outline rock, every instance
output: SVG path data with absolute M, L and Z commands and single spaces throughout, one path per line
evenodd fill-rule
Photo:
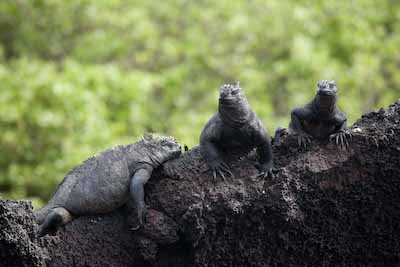
M 44 266 L 49 257 L 47 250 L 41 247 L 34 241 L 34 224 L 32 208 L 31 204 L 26 201 L 18 201 L 2 200 L 0 197 L 0 266 L 19 266 L 27 267 L 36 266 L 40 267 Z
M 131 231 L 129 225 L 130 210 L 124 207 L 106 215 L 81 217 L 61 229 L 55 237 L 47 237 L 39 241 L 33 237 L 32 213 L 30 205 L 23 201 L 14 202 L 0 201 L 1 250 L 0 261 L 5 266 L 42 266 L 45 262 L 49 266 L 285 266 L 400 266 L 400 139 L 400 103 L 396 103 L 383 112 L 373 112 L 366 114 L 352 126 L 353 140 L 347 150 L 335 145 L 315 142 L 309 148 L 300 150 L 296 147 L 297 141 L 288 136 L 274 145 L 275 162 L 280 171 L 274 180 L 260 181 L 256 176 L 254 151 L 248 155 L 234 154 L 227 159 L 237 178 L 223 182 L 222 178 L 215 184 L 197 148 L 192 149 L 180 158 L 165 164 L 164 168 L 156 171 L 146 187 L 146 201 L 150 208 L 148 221 L 143 229 Z

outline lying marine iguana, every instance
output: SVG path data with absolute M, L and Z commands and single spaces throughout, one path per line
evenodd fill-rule
M 303 108 L 296 108 L 291 111 L 291 120 L 289 126 L 289 134 L 293 134 L 297 135 L 299 147 L 305 147 L 310 143 L 312 138 L 323 140 L 328 140 L 335 141 L 337 145 L 346 146 L 350 145 L 347 138 L 352 138 L 351 133 L 346 131 L 346 123 L 347 119 L 344 113 L 339 110 L 336 105 L 337 99 L 337 89 L 335 81 L 320 80 L 317 85 L 317 93 L 313 100 Z M 280 128 L 277 131 L 275 136 L 279 136 L 280 132 L 285 129 Z
M 269 176 L 273 178 L 273 165 L 271 144 L 270 139 L 261 121 L 252 110 L 243 92 L 238 83 L 235 85 L 225 84 L 220 89 L 219 104 L 218 111 L 208 122 L 202 132 L 200 138 L 200 145 L 202 153 L 207 163 L 211 168 L 214 179 L 214 181 L 219 174 L 224 180 L 226 175 L 234 176 L 227 164 L 222 160 L 221 155 L 224 152 L 228 152 L 234 148 L 242 148 L 251 149 L 256 147 L 259 160 L 258 168 L 260 172 L 259 176 L 265 178 Z
M 153 170 L 166 161 L 178 157 L 181 152 L 181 147 L 174 138 L 150 135 L 137 142 L 127 145 L 121 145 L 103 152 L 98 155 L 87 160 L 67 174 L 47 205 L 35 212 L 35 219 L 40 226 L 37 235 L 40 237 L 52 232 L 56 232 L 59 227 L 69 222 L 75 217 L 83 215 L 107 213 L 125 204 L 131 197 L 135 206 L 138 219 L 138 227 L 142 226 L 146 213 L 146 208 L 144 200 L 144 185 L 150 178 Z

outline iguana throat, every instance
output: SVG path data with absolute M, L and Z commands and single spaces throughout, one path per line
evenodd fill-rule
M 237 97 L 229 98 L 219 98 L 219 106 L 218 108 L 219 114 L 223 122 L 231 127 L 236 128 L 240 128 L 244 125 L 248 123 L 251 119 L 252 112 L 249 104 L 246 98 L 242 95 L 238 95 Z
M 316 113 L 321 115 L 324 116 L 328 116 L 334 113 L 334 112 L 336 108 L 336 102 L 337 98 L 336 95 L 332 96 L 323 96 L 317 95 L 314 100 L 313 103 L 313 107 Z

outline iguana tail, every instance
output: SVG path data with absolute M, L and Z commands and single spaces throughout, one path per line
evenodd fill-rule
M 49 208 L 47 205 L 34 212 L 34 218 L 37 224 L 40 225 L 43 223 L 47 216 L 49 212 Z

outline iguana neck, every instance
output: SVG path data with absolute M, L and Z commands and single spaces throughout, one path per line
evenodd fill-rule
M 127 153 L 129 158 L 129 162 L 138 162 L 147 164 L 155 168 L 159 167 L 162 164 L 161 153 L 156 153 L 154 148 L 148 146 L 141 143 L 141 149 L 138 149 L 137 147 L 138 143 L 130 145 L 127 148 Z
M 245 97 L 237 97 L 239 98 L 227 99 L 219 99 L 219 103 L 218 110 L 220 116 L 223 122 L 233 128 L 241 128 L 251 120 L 252 113 L 253 113 L 247 100 Z
M 329 117 L 333 115 L 336 109 L 336 103 L 337 97 L 335 96 L 324 96 L 316 95 L 312 103 L 313 109 L 315 113 L 323 117 Z

